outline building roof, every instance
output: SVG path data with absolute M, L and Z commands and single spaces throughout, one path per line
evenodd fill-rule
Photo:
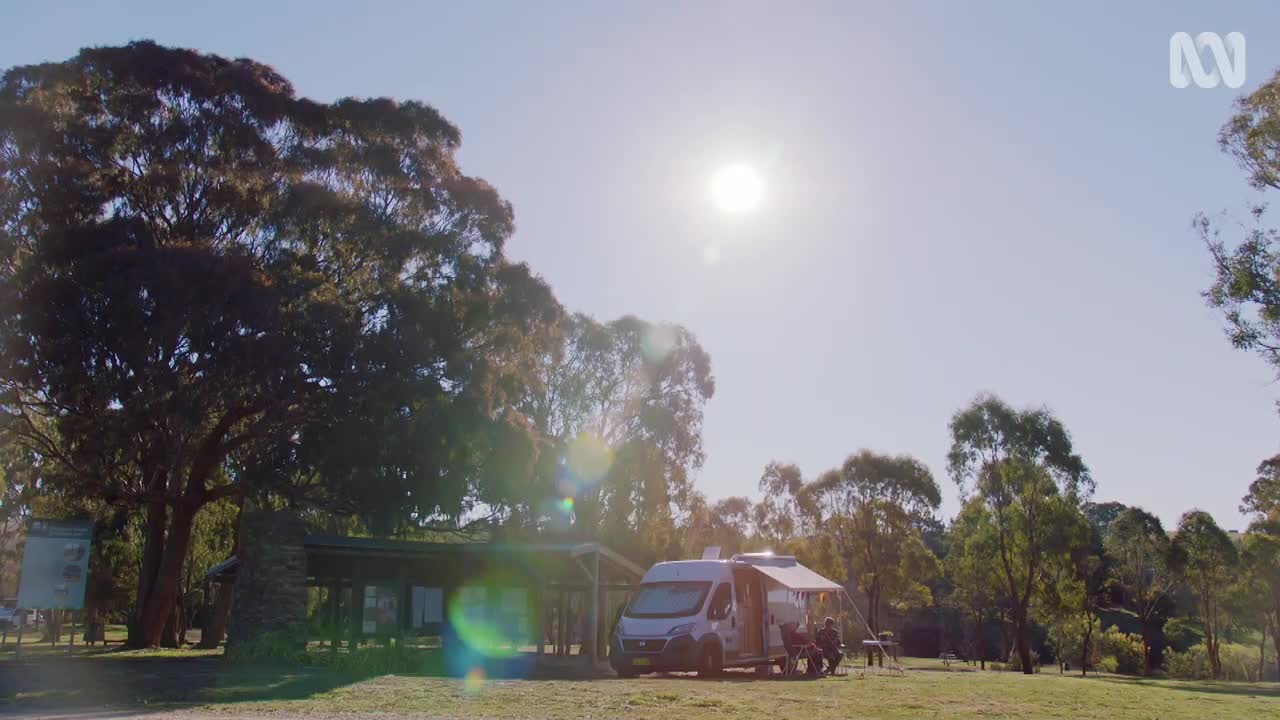
M 456 543 L 429 542 L 343 536 L 309 535 L 304 538 L 303 544 L 309 556 L 350 556 L 411 559 L 440 558 L 449 556 L 520 557 L 557 558 L 577 561 L 598 554 L 602 564 L 615 574 L 639 580 L 646 571 L 615 551 L 599 543 L 496 543 L 478 542 Z M 207 576 L 214 578 L 228 578 L 234 575 L 240 560 L 233 556 L 207 570 Z

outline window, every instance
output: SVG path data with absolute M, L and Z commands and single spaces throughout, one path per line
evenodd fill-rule
M 688 617 L 698 613 L 711 586 L 710 582 L 677 581 L 649 583 L 642 584 L 632 599 L 625 613 L 626 617 L 641 618 Z
M 422 628 L 427 625 L 441 623 L 443 619 L 443 592 L 441 588 L 435 587 L 413 586 L 412 591 L 412 627 L 416 629 Z
M 399 601 L 397 588 L 393 586 L 365 585 L 364 589 L 362 625 L 362 632 L 366 634 L 389 635 L 395 634 L 399 626 L 399 618 L 398 609 Z
M 488 589 L 482 586 L 463 586 L 458 589 L 455 599 L 461 609 L 461 616 L 470 622 L 481 623 L 488 621 L 489 612 Z
M 707 616 L 708 620 L 723 620 L 728 618 L 732 610 L 732 594 L 730 585 L 727 583 L 721 583 L 716 589 L 709 605 Z

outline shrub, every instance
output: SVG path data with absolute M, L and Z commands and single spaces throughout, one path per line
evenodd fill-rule
M 1201 643 L 1193 646 L 1184 652 L 1178 652 L 1168 647 L 1164 654 L 1165 669 L 1170 677 L 1182 679 L 1206 679 L 1212 677 L 1211 667 L 1205 645 Z M 1222 679 L 1242 681 L 1258 681 L 1258 653 L 1255 648 L 1233 643 L 1224 643 L 1220 648 L 1220 655 L 1222 663 Z
M 1015 649 L 1010 655 L 1006 664 L 1006 670 L 1013 672 L 1021 672 L 1022 668 L 1021 661 Z M 1038 652 L 1031 650 L 1030 652 L 1032 665 L 1035 673 L 1040 672 L 1040 657 Z
M 263 634 L 249 642 L 229 644 L 225 652 L 225 658 L 229 661 L 237 663 L 281 662 L 298 662 L 306 656 L 304 639 L 300 639 L 299 633 L 288 631 L 278 631 Z
M 1145 664 L 1141 636 L 1123 633 L 1119 629 L 1112 627 L 1105 631 L 1101 636 L 1102 656 L 1114 658 L 1116 665 L 1116 669 L 1103 671 L 1136 675 L 1145 672 Z
M 1220 651 L 1224 679 L 1246 681 L 1259 681 L 1259 653 L 1257 648 L 1234 643 L 1222 645 Z
M 1180 679 L 1201 679 L 1210 677 L 1211 673 L 1206 650 L 1204 644 L 1197 644 L 1182 652 L 1178 652 L 1172 647 L 1166 647 L 1163 656 L 1163 662 L 1165 670 L 1170 677 Z
M 1112 673 L 1116 673 L 1118 669 L 1119 665 L 1117 658 L 1112 655 L 1105 655 L 1095 663 L 1095 669 L 1097 672 Z
M 1053 617 L 1047 628 L 1047 643 L 1060 664 L 1078 665 L 1082 660 L 1091 669 L 1095 668 L 1100 657 L 1100 630 L 1096 619 L 1086 619 L 1076 612 L 1065 616 Z M 1084 648 L 1084 638 L 1089 635 L 1088 649 Z
M 1163 627 L 1163 633 L 1168 646 L 1178 651 L 1186 651 L 1198 644 L 1203 642 L 1203 633 L 1194 619 L 1176 617 L 1168 620 Z
M 426 653 L 397 646 L 380 646 L 359 649 L 345 653 L 320 652 L 305 654 L 305 661 L 309 664 L 362 676 L 370 676 L 392 674 L 412 674 L 438 671 L 438 653 Z

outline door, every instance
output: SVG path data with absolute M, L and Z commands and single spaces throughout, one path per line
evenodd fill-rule
M 734 576 L 736 611 L 736 617 L 738 625 L 741 654 L 746 657 L 764 657 L 763 635 L 765 624 L 762 586 L 759 573 L 749 569 L 734 569 Z
M 711 632 L 720 637 L 726 660 L 736 659 L 740 653 L 736 618 L 734 613 L 732 588 L 730 582 L 721 582 L 715 588 L 710 599 L 706 616 Z

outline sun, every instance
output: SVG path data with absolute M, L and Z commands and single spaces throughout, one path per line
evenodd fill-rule
M 741 213 L 754 209 L 760 202 L 763 192 L 763 182 L 761 176 L 753 167 L 743 164 L 731 164 L 718 169 L 713 175 L 711 181 L 711 188 L 714 201 L 723 211 L 731 213 Z

